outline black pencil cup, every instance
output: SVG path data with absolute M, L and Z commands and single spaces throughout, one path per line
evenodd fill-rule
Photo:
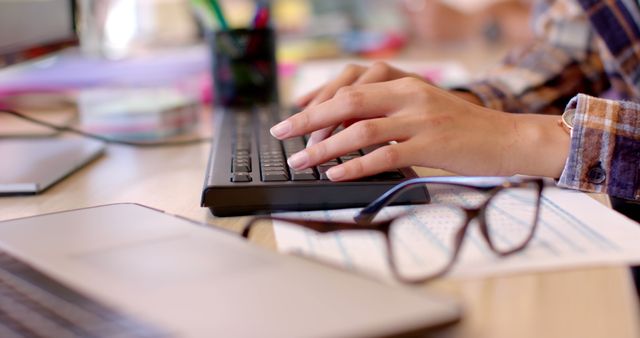
M 209 36 L 209 45 L 211 49 L 212 61 L 212 72 L 214 88 L 214 101 L 218 106 L 229 107 L 246 107 L 255 105 L 273 103 L 278 101 L 277 65 L 275 54 L 276 39 L 274 31 L 268 27 L 264 29 L 235 29 L 215 32 Z

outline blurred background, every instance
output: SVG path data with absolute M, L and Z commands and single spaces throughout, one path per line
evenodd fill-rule
M 271 4 L 272 12 L 271 23 L 279 32 L 279 56 L 282 61 L 296 61 L 341 56 L 348 54 L 374 58 L 382 58 L 395 56 L 409 48 L 417 46 L 431 48 L 445 47 L 450 48 L 479 43 L 502 44 L 525 40 L 530 37 L 528 21 L 531 4 L 529 0 L 272 0 Z M 181 0 L 78 0 L 79 10 L 79 28 L 83 51 L 90 54 L 114 58 L 126 57 L 147 50 L 195 43 L 201 39 L 204 27 L 192 5 L 199 1 Z M 231 27 L 247 27 L 255 13 L 256 0 L 222 0 L 221 4 Z
M 156 139 L 198 130 L 207 114 L 198 114 L 198 110 L 209 110 L 216 103 L 211 76 L 211 50 L 207 45 L 208 32 L 221 29 L 219 20 L 210 11 L 211 0 L 72 0 L 75 26 L 79 40 L 77 45 L 52 56 L 34 59 L 42 49 L 31 50 L 23 55 L 12 54 L 8 63 L 30 59 L 0 71 L 0 106 L 10 106 L 59 124 L 78 124 L 86 130 L 111 136 L 139 139 Z M 219 0 L 229 28 L 254 27 L 259 8 L 270 8 L 266 25 L 277 31 L 277 57 L 281 99 L 285 104 L 333 77 L 348 63 L 366 64 L 378 60 L 385 60 L 400 68 L 417 73 L 444 87 L 459 85 L 481 74 L 501 59 L 510 48 L 531 38 L 529 23 L 531 0 Z M 9 121 L 10 117 L 0 116 L 0 135 L 28 135 L 44 131 L 25 122 Z M 19 3 L 25 0 L 2 0 Z

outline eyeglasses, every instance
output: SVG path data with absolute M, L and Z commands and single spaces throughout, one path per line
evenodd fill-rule
M 425 177 L 405 181 L 392 188 L 372 202 L 354 216 L 354 222 L 301 219 L 267 215 L 253 217 L 244 227 L 242 236 L 248 239 L 253 228 L 264 221 L 279 221 L 321 233 L 356 231 L 361 232 L 367 231 L 382 234 L 384 238 L 385 258 L 393 275 L 400 281 L 408 283 L 422 283 L 444 275 L 450 270 L 458 258 L 465 238 L 469 237 L 471 221 L 477 220 L 479 235 L 493 253 L 500 257 L 511 255 L 524 249 L 532 241 L 539 219 L 542 192 L 547 183 L 542 178 L 514 177 Z M 390 204 L 411 190 L 426 187 L 430 190 L 433 199 L 428 205 L 409 208 L 401 212 L 389 212 L 386 220 L 376 221 L 376 217 Z M 406 243 L 420 243 L 420 251 Z

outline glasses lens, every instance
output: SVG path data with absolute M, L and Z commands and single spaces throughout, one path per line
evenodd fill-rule
M 490 239 L 493 245 L 498 251 L 505 252 L 519 248 L 528 240 L 533 230 L 538 210 L 538 200 L 539 196 L 538 189 L 536 184 L 529 184 L 519 187 L 509 188 L 500 190 L 497 194 L 490 199 L 485 210 L 485 219 L 489 234 Z
M 410 212 L 394 221 L 390 230 L 391 252 L 393 261 L 400 276 L 406 279 L 420 279 L 430 277 L 442 272 L 449 263 L 455 249 L 455 235 L 465 221 L 465 212 L 457 206 L 438 204 L 433 204 L 412 207 Z

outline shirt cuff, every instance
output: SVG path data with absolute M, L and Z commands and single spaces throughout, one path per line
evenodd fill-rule
M 571 139 L 570 153 L 558 183 L 558 186 L 592 192 L 606 193 L 612 196 L 632 200 L 640 200 L 640 105 L 632 102 L 616 101 L 597 98 L 583 94 L 579 94 L 570 101 L 566 109 L 575 109 L 575 116 Z
M 466 92 L 476 95 L 481 101 L 483 106 L 495 110 L 513 113 L 519 113 L 523 112 L 518 99 L 512 94 L 509 91 L 501 89 L 498 85 L 485 81 L 480 81 L 453 88 L 451 90 Z

